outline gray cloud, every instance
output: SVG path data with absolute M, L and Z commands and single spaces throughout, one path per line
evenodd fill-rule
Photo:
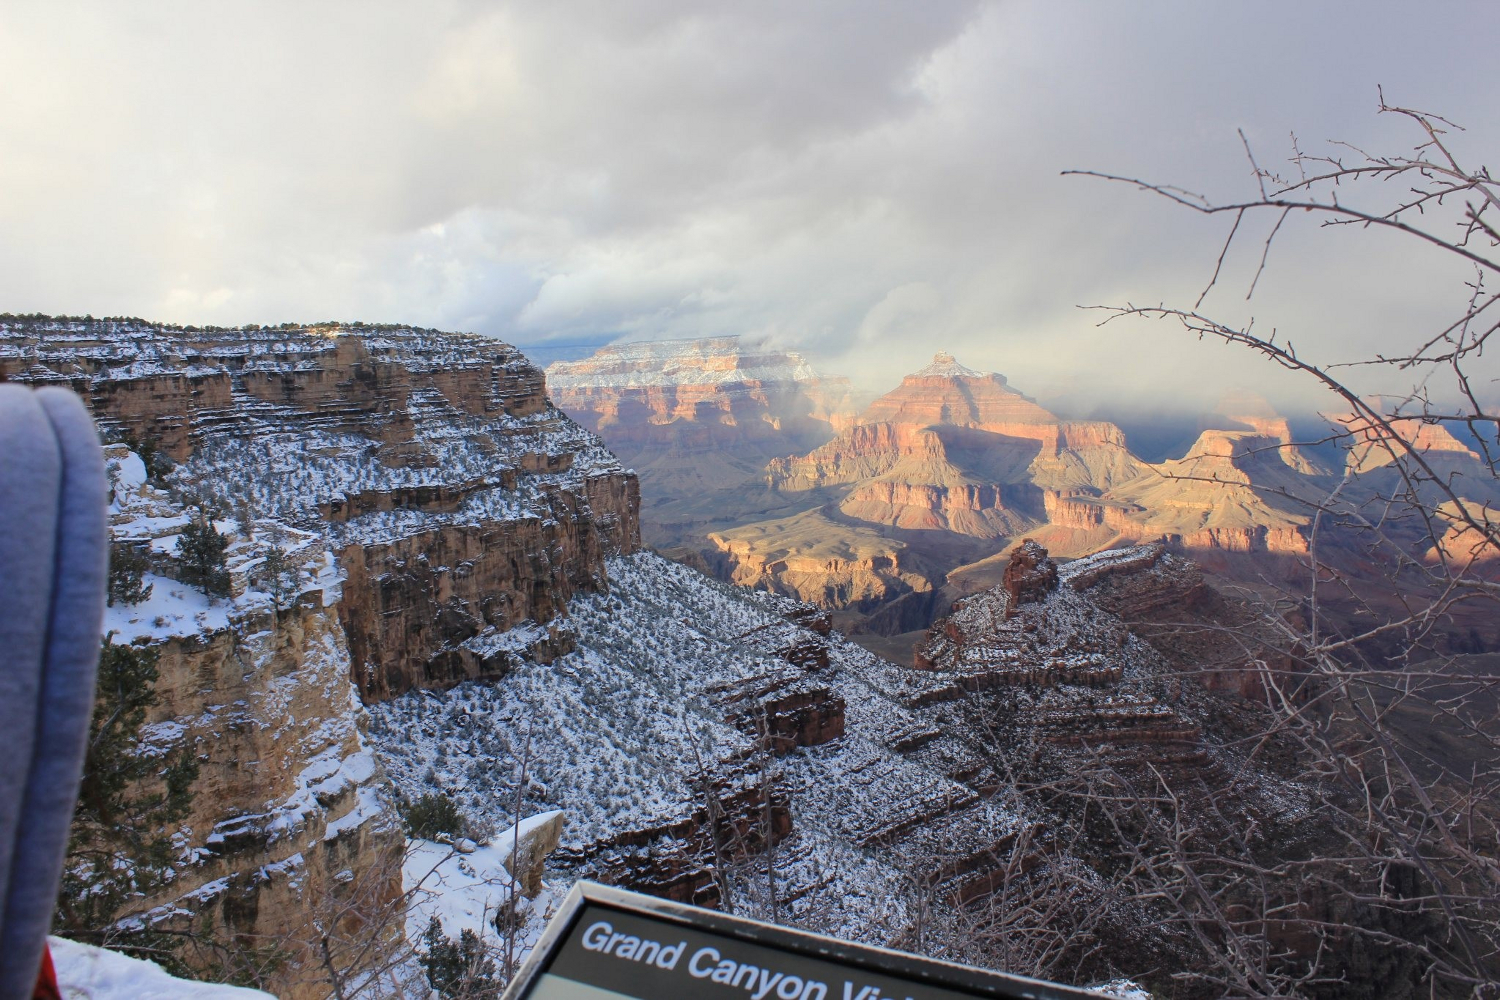
M 1411 136 L 1373 114 L 1376 92 L 1482 127 L 1500 95 L 1489 66 L 1488 4 L 1308 4 L 875 2 L 591 3 L 8 4 L 0 16 L 0 308 L 220 323 L 339 318 L 416 322 L 532 343 L 613 335 L 637 338 L 747 333 L 802 347 L 834 369 L 886 384 L 943 346 L 972 365 L 996 368 L 1045 401 L 1082 413 L 1103 400 L 1157 406 L 1241 382 L 1290 398 L 1294 386 L 1241 356 L 1152 325 L 1097 329 L 1079 304 L 1192 300 L 1206 279 L 1225 229 L 1121 187 L 1058 175 L 1075 166 L 1141 175 L 1228 196 L 1247 191 L 1250 180 L 1234 129 L 1241 127 L 1268 161 L 1288 152 L 1287 137 L 1357 139 L 1379 149 L 1408 149 Z M 1253 309 L 1330 359 L 1388 344 L 1442 316 L 1464 277 L 1402 246 L 1302 230 L 1285 232 Z M 1236 278 L 1213 302 L 1232 317 L 1248 316 L 1240 258 Z M 1494 134 L 1461 137 L 1472 158 L 1496 164 Z

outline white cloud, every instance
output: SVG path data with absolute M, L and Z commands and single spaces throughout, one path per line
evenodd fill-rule
M 1121 187 L 1059 176 L 1063 168 L 1096 167 L 1236 194 L 1249 182 L 1235 127 L 1275 158 L 1289 131 L 1405 149 L 1410 137 L 1373 116 L 1375 88 L 1481 126 L 1500 96 L 1482 34 L 1469 29 L 1486 4 L 1264 5 L 929 2 L 675 2 L 259 4 L 101 3 L 11 3 L 0 14 L 0 309 L 144 316 L 204 324 L 345 318 L 417 322 L 527 341 L 609 334 L 643 337 L 749 332 L 804 346 L 836 367 L 883 382 L 923 363 L 937 342 L 1045 397 L 1158 399 L 1152 382 L 1175 377 L 1206 393 L 1245 377 L 1245 366 L 1156 327 L 1096 330 L 1078 304 L 1195 298 L 1225 230 Z M 1287 232 L 1254 307 L 1330 357 L 1431 321 L 1461 281 L 1400 248 L 1355 248 L 1317 233 Z M 1495 151 L 1495 135 L 1463 136 L 1478 160 Z M 1216 305 L 1238 315 L 1247 309 L 1228 288 Z

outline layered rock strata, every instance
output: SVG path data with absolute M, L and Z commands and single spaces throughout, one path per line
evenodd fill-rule
M 111 641 L 152 652 L 159 674 L 142 738 L 149 753 L 165 756 L 186 751 L 200 761 L 190 809 L 174 834 L 174 876 L 167 892 L 135 902 L 123 917 L 212 938 L 249 953 L 274 945 L 287 959 L 275 982 L 279 995 L 295 998 L 324 996 L 328 986 L 314 970 L 322 968 L 306 892 L 316 885 L 327 916 L 359 894 L 362 912 L 394 911 L 401 892 L 398 852 L 403 838 L 384 801 L 383 778 L 364 736 L 365 716 L 351 682 L 349 652 L 336 611 L 343 583 L 332 554 L 318 536 L 267 519 L 247 528 L 225 521 L 234 532 L 228 554 L 231 595 L 215 603 L 180 580 L 175 545 L 189 516 L 182 506 L 146 480 L 141 458 L 117 445 L 106 450 L 112 485 L 111 528 L 115 541 L 149 552 L 154 571 L 143 577 L 150 595 L 137 605 L 112 605 L 105 618 Z M 289 583 L 276 598 L 260 588 L 267 554 L 280 551 Z M 399 931 L 399 921 L 369 928 L 370 955 L 378 955 Z M 340 950 L 328 959 L 345 972 L 357 959 Z M 202 958 L 208 970 L 223 973 L 211 948 Z
M 184 747 L 200 756 L 200 787 L 178 840 L 182 860 L 169 897 L 139 901 L 140 920 L 180 922 L 248 954 L 270 947 L 289 957 L 276 991 L 290 997 L 327 995 L 316 970 L 346 957 L 303 955 L 316 923 L 352 893 L 359 918 L 341 918 L 341 939 L 363 933 L 374 950 L 348 960 L 369 962 L 383 935 L 401 934 L 400 833 L 376 791 L 383 778 L 363 740 L 361 704 L 417 687 L 444 688 L 466 678 L 499 676 L 524 656 L 545 660 L 570 648 L 554 623 L 576 594 L 605 587 L 605 557 L 639 545 L 637 483 L 594 438 L 548 404 L 541 374 L 511 347 L 494 341 L 407 328 L 356 326 L 192 329 L 136 321 L 0 318 L 0 379 L 70 386 L 86 400 L 103 432 L 172 458 L 169 473 L 153 461 L 153 484 L 140 457 L 115 448 L 117 539 L 147 554 L 151 598 L 110 612 L 116 639 L 156 650 L 161 673 L 150 739 L 164 753 Z M 230 597 L 215 600 L 181 583 L 175 542 L 188 518 L 208 515 L 229 539 Z M 264 579 L 272 551 L 280 553 L 279 584 Z
M 758 482 L 769 459 L 817 447 L 847 425 L 853 414 L 848 379 L 820 374 L 796 353 L 780 351 L 734 336 L 699 340 L 611 344 L 582 361 L 554 363 L 547 368 L 548 389 L 555 403 L 584 427 L 599 434 L 615 454 L 642 477 L 646 538 L 655 545 L 702 544 L 700 527 L 743 505 L 742 486 Z
M 0 322 L 0 378 L 68 384 L 85 398 L 105 431 L 156 443 L 179 463 L 173 483 L 228 510 L 270 516 L 328 539 L 348 577 L 338 609 L 361 693 L 367 699 L 494 673 L 509 661 L 504 650 L 489 650 L 483 637 L 531 621 L 544 629 L 576 591 L 602 587 L 604 555 L 639 545 L 638 486 L 597 440 L 548 403 L 541 374 L 515 349 L 496 341 L 408 328 L 356 326 L 202 329 L 168 327 L 131 320 L 11 319 Z
M 1143 465 L 1126 451 L 1123 432 L 1110 423 L 1062 421 L 1009 385 L 1001 374 L 976 372 L 940 352 L 930 365 L 904 378 L 900 387 L 874 401 L 843 435 L 805 456 L 774 462 L 768 470 L 769 484 L 780 490 L 796 490 L 882 479 L 891 482 L 939 486 L 963 483 L 975 487 L 962 507 L 977 512 L 1003 506 L 1004 485 L 1022 483 L 1041 489 L 1065 489 L 1085 486 L 1103 490 L 1140 472 Z
M 597 878 L 677 899 L 801 921 L 817 928 L 890 942 L 909 932 L 920 902 L 912 887 L 921 883 L 943 900 L 972 897 L 999 880 L 1035 822 L 981 757 L 928 711 L 906 707 L 885 692 L 902 684 L 903 671 L 850 643 L 833 630 L 825 612 L 783 599 L 734 590 L 644 552 L 610 561 L 611 592 L 574 601 L 568 621 L 575 649 L 546 666 L 526 664 L 494 686 L 464 685 L 435 700 L 410 693 L 374 709 L 377 743 L 397 782 L 412 796 L 436 781 L 466 807 L 502 824 L 517 800 L 513 767 L 494 767 L 529 750 L 529 784 L 520 789 L 521 809 L 564 808 L 571 820 L 552 862 L 559 874 Z
M 899 387 L 876 400 L 838 437 L 804 455 L 776 459 L 767 466 L 766 483 L 777 495 L 826 499 L 813 510 L 718 530 L 708 534 L 728 578 L 836 608 L 872 614 L 882 605 L 902 599 L 917 610 L 914 595 L 938 593 L 949 570 L 1004 548 L 1010 540 L 1055 522 L 1076 528 L 1076 550 L 1091 551 L 1117 536 L 1104 522 L 1104 509 L 1125 506 L 1099 500 L 1106 489 L 1139 476 L 1147 467 L 1129 454 L 1121 430 L 1111 423 L 1061 420 L 1009 385 L 1003 376 L 971 369 L 940 353 L 929 366 L 905 378 Z M 931 615 L 903 612 L 870 619 L 870 625 L 884 631 L 925 626 Z M 921 600 L 928 611 L 945 606 L 944 601 Z

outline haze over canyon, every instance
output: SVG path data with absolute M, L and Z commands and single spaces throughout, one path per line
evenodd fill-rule
M 559 407 L 602 438 L 641 481 L 643 540 L 732 582 L 772 590 L 828 609 L 870 647 L 905 662 L 921 632 L 959 596 L 998 584 L 1009 553 L 1023 538 L 1033 538 L 1058 557 L 1077 557 L 1116 546 L 1161 539 L 1190 552 L 1230 580 L 1288 573 L 1292 558 L 1307 553 L 1315 508 L 1349 473 L 1348 495 L 1376 496 L 1390 487 L 1391 459 L 1377 430 L 1363 430 L 1341 415 L 1303 419 L 1301 444 L 1288 420 L 1251 392 L 1227 394 L 1216 410 L 1178 423 L 1187 449 L 1153 464 L 1134 455 L 1122 427 L 1108 421 L 1061 419 L 996 373 L 975 371 L 945 352 L 860 409 L 849 380 L 814 370 L 800 355 L 730 338 L 612 344 L 583 360 L 554 362 L 546 369 L 549 392 Z M 1420 454 L 1455 478 L 1467 499 L 1484 504 L 1500 500 L 1478 454 L 1443 427 L 1409 419 Z M 1333 430 L 1355 430 L 1354 444 L 1341 449 L 1326 443 Z

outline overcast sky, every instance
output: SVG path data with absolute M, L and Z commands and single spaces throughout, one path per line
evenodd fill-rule
M 1071 413 L 1098 405 L 1173 405 L 1238 384 L 1284 397 L 1292 386 L 1251 357 L 1153 325 L 1098 329 L 1078 305 L 1193 300 L 1210 273 L 1228 221 L 1204 220 L 1124 187 L 1059 174 L 1072 167 L 1138 175 L 1232 198 L 1253 184 L 1235 130 L 1242 127 L 1263 161 L 1285 160 L 1291 131 L 1308 147 L 1335 137 L 1398 153 L 1416 142 L 1409 129 L 1375 114 L 1378 83 L 1391 101 L 1441 112 L 1473 130 L 1456 140 L 1460 152 L 1500 169 L 1494 2 L 1209 3 L 680 0 L 549 2 L 5 2 L 0 26 L 0 310 L 144 317 L 198 325 L 353 319 L 412 323 L 493 335 L 518 344 L 748 334 L 802 348 L 823 365 L 881 387 L 944 348 Z M 1251 312 L 1323 358 L 1347 357 L 1424 332 L 1458 302 L 1464 276 L 1411 246 L 1300 227 L 1282 236 Z M 1231 319 L 1248 315 L 1240 279 L 1206 303 Z

